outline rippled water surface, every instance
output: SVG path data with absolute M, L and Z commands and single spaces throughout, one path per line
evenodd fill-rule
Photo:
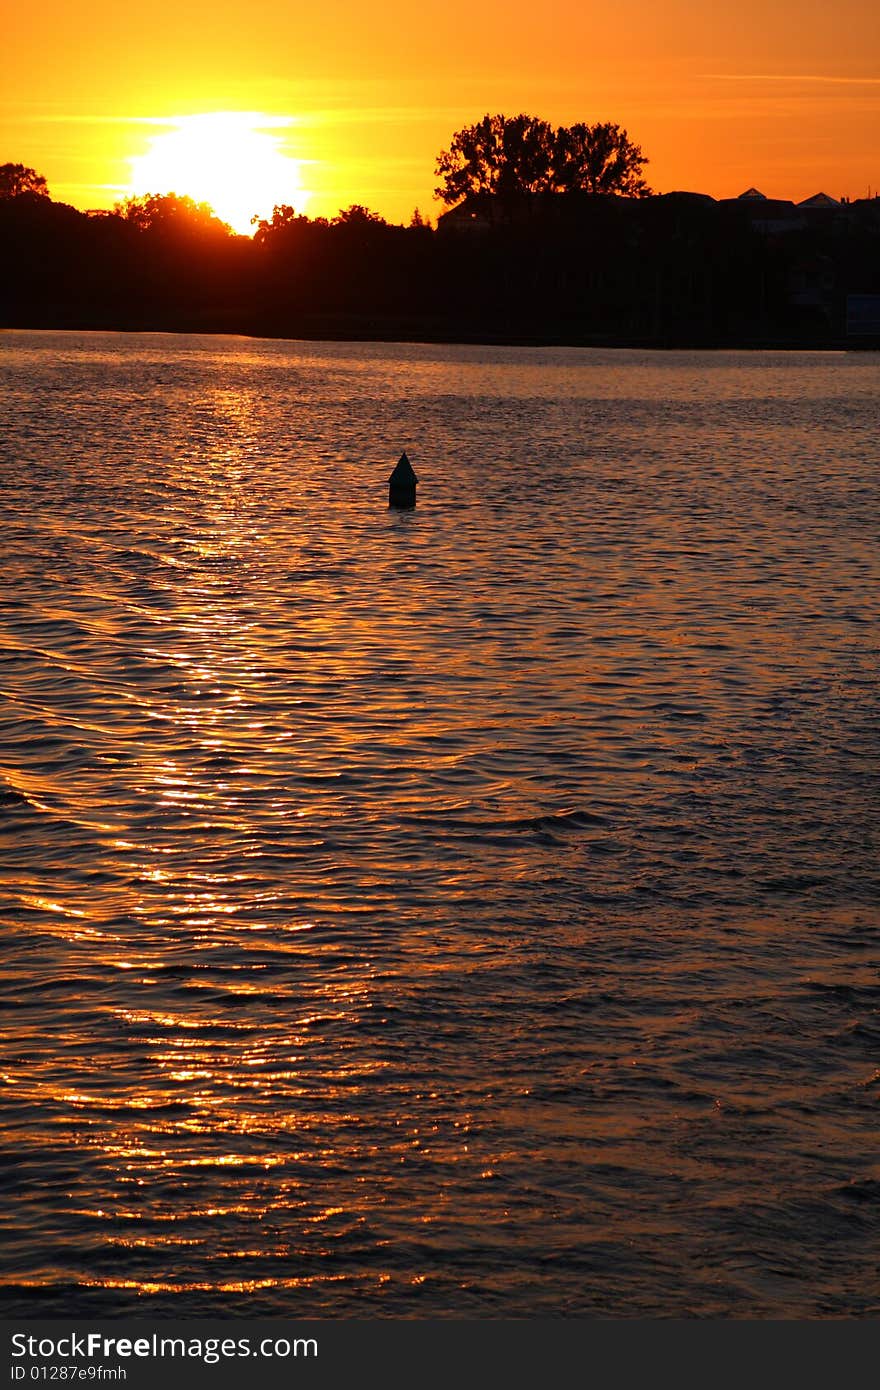
M 401 1316 L 663 1315 L 816 1316 L 880 1313 L 877 504 L 880 361 L 875 355 L 684 354 L 275 343 L 230 339 L 15 333 L 0 335 L 2 542 L 0 558 L 0 910 L 2 914 L 2 1291 L 6 1310 Z M 421 479 L 416 512 L 388 512 L 387 475 L 405 446 Z

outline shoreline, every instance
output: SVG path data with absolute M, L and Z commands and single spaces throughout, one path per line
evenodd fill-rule
M 63 315 L 25 317 L 0 324 L 0 332 L 63 332 L 233 337 L 279 341 L 377 343 L 436 346 L 549 348 L 561 347 L 606 350 L 712 352 L 880 352 L 880 338 L 857 339 L 838 334 L 795 338 L 789 335 L 745 336 L 658 335 L 652 336 L 548 331 L 459 324 L 447 326 L 425 320 L 415 320 L 314 316 L 286 324 L 211 318 L 207 322 L 194 317 L 170 321 L 146 316 L 141 320 L 94 319 Z

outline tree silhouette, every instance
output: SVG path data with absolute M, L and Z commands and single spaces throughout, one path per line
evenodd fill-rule
M 217 217 L 208 203 L 198 203 L 187 195 L 169 194 L 149 194 L 135 198 L 129 198 L 115 205 L 114 212 L 142 232 L 176 235 L 197 234 L 232 235 L 231 228 Z
M 444 202 L 451 205 L 467 197 L 512 198 L 554 192 L 584 192 L 642 196 L 650 192 L 640 172 L 647 161 L 639 146 L 630 141 L 627 132 L 614 123 L 579 124 L 554 130 L 547 122 L 527 114 L 511 117 L 486 115 L 479 123 L 456 132 L 449 148 L 438 156 L 435 172 L 443 181 L 434 193 Z
M 307 229 L 316 225 L 328 226 L 327 219 L 309 219 L 305 214 L 297 213 L 293 206 L 286 204 L 275 204 L 271 220 L 254 216 L 250 221 L 255 228 L 253 239 L 254 245 L 261 246 L 277 244 L 281 241 L 289 241 Z
M 556 134 L 554 157 L 555 187 L 562 192 L 581 191 L 592 193 L 608 193 L 642 197 L 651 192 L 642 175 L 642 168 L 647 162 L 639 146 L 630 141 L 627 132 L 618 125 L 606 122 L 592 125 L 581 123 L 568 127 L 560 127 Z
M 449 148 L 438 156 L 435 172 L 443 181 L 434 193 L 446 203 L 452 205 L 468 195 L 485 194 L 503 197 L 551 191 L 553 183 L 554 131 L 546 121 L 524 114 L 509 118 L 501 114 L 487 115 L 480 122 L 455 133 Z
M 332 221 L 332 225 L 350 226 L 360 228 L 383 226 L 388 225 L 385 219 L 364 206 L 359 204 L 352 204 L 347 209 L 342 209 Z
M 49 198 L 46 179 L 31 168 L 21 164 L 7 163 L 0 166 L 0 198 L 11 198 L 29 195 Z

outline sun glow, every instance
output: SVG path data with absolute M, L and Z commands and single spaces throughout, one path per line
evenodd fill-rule
M 309 196 L 300 183 L 301 162 L 283 153 L 280 136 L 270 131 L 291 125 L 290 119 L 245 112 L 220 112 L 177 118 L 172 128 L 154 137 L 147 152 L 131 160 L 132 172 L 129 192 L 133 195 L 176 193 L 210 205 L 218 217 L 241 234 L 253 233 L 252 217 L 270 218 L 275 204 L 291 204 L 301 213 Z

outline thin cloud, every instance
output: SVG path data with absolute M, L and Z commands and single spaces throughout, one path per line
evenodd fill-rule
M 833 85 L 862 85 L 875 86 L 880 85 L 880 77 L 851 77 L 816 74 L 762 74 L 740 73 L 711 73 L 703 75 L 705 79 L 717 81 L 751 81 L 791 83 L 795 82 Z
M 215 107 L 212 111 L 158 116 L 75 114 L 44 114 L 26 118 L 31 122 L 37 124 L 130 125 L 143 125 L 163 127 L 174 127 L 201 115 L 218 113 Z M 236 109 L 227 113 L 249 120 L 257 129 L 285 128 L 299 124 L 303 118 L 298 115 L 282 115 Z
M 412 107 L 354 106 L 348 107 L 314 108 L 300 111 L 295 119 L 296 124 L 308 126 L 371 123 L 398 123 L 402 121 L 409 123 L 416 121 L 433 122 L 439 119 L 455 121 L 461 118 L 460 107 Z
M 302 108 L 294 114 L 281 114 L 233 110 L 228 113 L 250 120 L 255 130 L 365 123 L 432 122 L 440 119 L 455 120 L 460 118 L 460 107 L 366 106 Z M 43 114 L 26 117 L 29 123 L 36 124 L 139 126 L 171 128 L 205 115 L 219 113 L 220 107 L 185 114 L 153 115 Z

